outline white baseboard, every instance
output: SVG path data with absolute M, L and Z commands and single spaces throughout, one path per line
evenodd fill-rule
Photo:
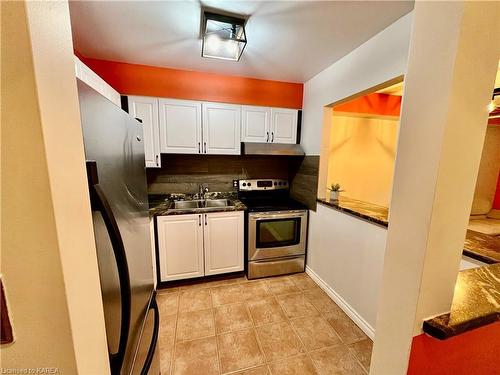
M 347 314 L 354 322 L 370 339 L 374 339 L 375 332 L 374 328 L 359 315 L 356 310 L 355 310 L 336 292 L 323 280 L 308 266 L 306 264 L 306 272 L 316 283 L 321 289 L 325 291 L 330 298 Z

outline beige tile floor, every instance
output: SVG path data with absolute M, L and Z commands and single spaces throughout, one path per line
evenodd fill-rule
M 373 343 L 328 296 L 304 273 L 249 281 L 244 277 L 215 281 L 159 290 L 158 297 L 161 318 L 159 344 L 162 375 L 209 375 L 214 374 L 260 375 L 355 374 L 368 374 Z

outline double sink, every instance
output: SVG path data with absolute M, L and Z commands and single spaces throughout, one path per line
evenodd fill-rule
M 170 210 L 175 211 L 188 211 L 192 210 L 193 212 L 204 211 L 216 210 L 222 208 L 231 208 L 235 207 L 232 201 L 228 199 L 206 199 L 202 200 L 196 200 L 174 201 L 174 207 Z

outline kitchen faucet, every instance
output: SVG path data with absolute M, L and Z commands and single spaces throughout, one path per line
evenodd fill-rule
M 208 193 L 209 191 L 209 190 L 208 186 L 203 187 L 203 184 L 200 184 L 199 187 L 199 198 L 203 200 L 205 199 L 205 193 Z

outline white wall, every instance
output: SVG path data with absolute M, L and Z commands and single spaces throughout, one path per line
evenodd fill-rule
M 1 98 L 2 116 L 2 193 L 1 197 L 2 211 L 1 266 L 16 342 L 2 347 L 1 359 L 3 368 L 23 368 L 56 367 L 59 374 L 110 374 L 103 310 L 85 167 L 83 142 L 73 61 L 73 53 L 68 6 L 68 2 L 1 2 L 2 32 L 2 94 Z
M 500 50 L 498 41 L 500 2 L 434 2 L 416 1 L 414 13 L 414 21 L 400 122 L 400 127 L 390 210 L 391 223 L 388 230 L 379 310 L 377 316 L 377 332 L 372 355 L 371 374 L 392 375 L 406 374 L 413 336 L 421 333 L 423 320 L 449 311 L 452 302 L 484 139 L 488 114 L 487 105 L 491 99 Z
M 412 13 L 409 13 L 382 31 L 353 51 L 305 83 L 304 87 L 303 116 L 301 143 L 307 155 L 320 155 L 321 135 L 323 123 L 323 107 L 406 73 L 406 69 L 412 19 Z
M 317 212 L 311 212 L 307 263 L 309 270 L 319 276 L 337 297 L 338 302 L 340 297 L 352 310 L 347 312 L 367 333 L 372 335 L 375 325 L 386 238 L 386 229 L 323 206 L 319 205 Z M 412 12 L 397 21 L 346 56 L 305 83 L 304 90 L 304 121 L 302 127 L 302 144 L 307 154 L 319 155 L 324 116 L 331 118 L 331 110 L 324 112 L 325 106 L 399 76 L 405 74 L 412 21 Z
M 344 196 L 387 207 L 389 206 L 396 151 L 397 138 L 399 121 L 390 119 L 347 116 L 334 116 L 332 121 L 330 146 L 328 161 L 328 171 L 327 186 L 338 182 L 345 191 Z
M 372 338 L 375 326 L 387 233 L 387 229 L 335 210 L 318 203 L 317 212 L 310 211 L 310 220 L 307 262 L 308 271 L 319 278 L 326 286 L 332 297 L 357 324 Z

